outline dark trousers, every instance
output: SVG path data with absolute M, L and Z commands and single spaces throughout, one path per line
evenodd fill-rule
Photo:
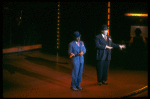
M 107 81 L 108 72 L 109 66 L 110 61 L 109 60 L 101 61 L 103 60 L 99 60 L 98 59 L 96 68 L 97 72 L 97 78 L 98 82 Z

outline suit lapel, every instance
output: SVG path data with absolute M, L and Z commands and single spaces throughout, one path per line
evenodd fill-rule
M 79 46 L 76 44 L 76 40 L 75 42 L 75 44 L 77 47 L 82 46 L 80 44 L 80 40 L 79 42 Z
M 102 42 L 107 43 L 107 42 L 103 37 L 101 33 L 100 38 L 102 41 Z M 107 40 L 108 40 L 108 39 L 107 38 Z
M 79 48 L 77 44 L 76 45 L 76 41 L 74 41 L 74 46 L 75 50 L 79 53 Z

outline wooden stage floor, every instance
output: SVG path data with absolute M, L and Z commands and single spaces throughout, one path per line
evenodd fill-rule
M 44 53 L 40 51 L 26 51 L 28 52 L 23 52 L 20 54 L 16 53 L 10 54 L 3 54 L 2 62 L 3 74 L 2 72 L 3 82 L 3 98 L 112 98 L 127 97 L 134 92 L 138 90 L 139 91 L 144 89 L 140 89 L 146 86 L 148 87 L 148 71 L 125 70 L 121 69 L 109 69 L 108 78 L 108 85 L 100 85 L 102 86 L 97 85 L 96 68 L 92 66 L 85 64 L 84 67 L 83 75 L 81 85 L 82 88 L 83 86 L 83 90 L 77 92 L 70 89 L 71 79 L 72 78 L 71 73 L 72 69 L 71 60 L 68 58 L 62 57 L 57 54 L 58 55 L 52 55 Z M 135 94 L 129 97 L 149 97 L 148 96 L 148 89 L 138 94 Z

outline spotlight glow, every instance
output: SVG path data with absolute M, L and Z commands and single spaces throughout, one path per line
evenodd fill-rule
M 144 17 L 148 17 L 148 14 L 144 14 L 134 13 L 126 13 L 125 16 L 133 16 Z

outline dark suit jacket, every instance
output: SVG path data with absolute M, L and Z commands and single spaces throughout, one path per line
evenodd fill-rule
M 107 41 L 105 41 L 105 40 L 102 35 L 103 34 L 100 34 L 95 37 L 96 49 L 97 53 L 96 51 L 96 60 L 105 60 L 107 56 L 107 60 L 111 60 L 111 49 L 105 49 L 106 45 L 116 48 L 119 48 L 119 45 L 118 44 L 114 44 L 111 39 L 111 37 L 109 34 L 107 37 Z

